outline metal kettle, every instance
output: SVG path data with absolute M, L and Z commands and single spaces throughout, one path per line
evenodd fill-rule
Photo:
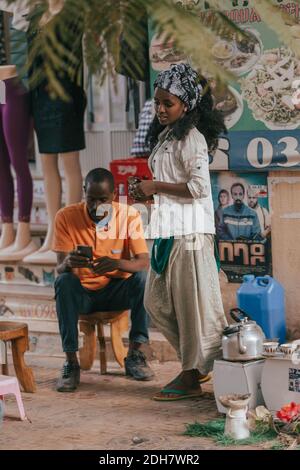
M 223 359 L 230 361 L 245 361 L 258 359 L 262 358 L 263 350 L 263 343 L 265 339 L 265 335 L 260 327 L 256 322 L 251 320 L 247 314 L 242 310 L 238 308 L 230 310 L 230 316 L 236 323 L 231 324 L 224 329 L 222 341 Z

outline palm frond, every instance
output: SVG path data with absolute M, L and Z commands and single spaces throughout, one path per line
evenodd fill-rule
M 212 48 L 215 42 L 215 35 L 204 23 L 200 23 L 199 17 L 189 11 L 173 5 L 171 1 L 162 1 L 158 0 L 152 3 L 152 7 L 150 13 L 158 32 L 174 39 L 176 44 L 185 54 L 190 60 L 196 68 L 207 74 L 227 80 L 233 80 L 234 76 L 225 69 L 216 64 L 212 57 Z
M 74 25 L 74 21 L 82 30 L 84 37 L 85 57 L 91 73 L 98 75 L 101 84 L 109 74 L 115 81 L 120 59 L 120 37 L 124 38 L 131 52 L 138 51 L 140 44 L 145 38 L 145 29 L 142 24 L 146 10 L 158 32 L 168 38 L 172 38 L 177 46 L 193 64 L 196 68 L 225 82 L 236 78 L 221 65 L 216 63 L 211 51 L 218 37 L 232 37 L 233 33 L 247 37 L 247 32 L 229 19 L 224 12 L 228 5 L 236 7 L 245 3 L 236 1 L 234 5 L 226 0 L 201 0 L 197 2 L 189 0 L 64 0 L 64 14 L 58 16 L 43 27 L 43 39 L 38 40 L 29 57 L 28 64 L 30 68 L 34 60 L 34 54 L 40 54 L 47 65 L 40 70 L 35 70 L 32 80 L 36 83 L 43 79 L 47 79 L 54 93 L 62 93 L 58 83 L 58 71 L 65 71 L 72 79 L 76 76 L 81 45 L 81 37 Z M 299 18 L 295 19 L 285 11 L 287 2 L 280 2 L 276 0 L 248 0 L 247 5 L 255 10 L 265 24 L 276 33 L 282 42 L 300 57 L 300 40 L 294 37 L 300 27 Z M 136 52 L 133 56 L 134 68 L 141 73 L 145 65 Z M 46 9 L 48 4 L 48 0 L 28 0 L 31 9 L 38 4 Z M 294 0 L 294 5 L 300 5 L 300 0 Z M 65 44 L 72 44 L 73 48 L 67 48 Z M 11 3 L 17 0 L 7 0 Z
M 284 8 L 280 8 L 280 3 L 273 0 L 251 0 L 250 2 L 256 10 L 265 24 L 276 33 L 280 40 L 286 45 L 300 58 L 300 29 L 299 18 L 296 18 L 288 14 Z M 298 41 L 295 35 L 295 31 L 298 31 Z M 296 2 L 300 4 L 299 0 Z M 291 28 L 292 25 L 295 28 Z

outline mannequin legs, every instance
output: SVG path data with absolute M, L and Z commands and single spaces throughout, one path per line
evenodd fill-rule
M 42 169 L 44 177 L 45 197 L 48 216 L 48 227 L 46 236 L 42 247 L 35 253 L 24 259 L 25 262 L 38 263 L 56 263 L 56 256 L 52 249 L 55 216 L 57 212 L 61 207 L 62 185 L 59 171 L 57 154 L 41 154 Z M 61 153 L 64 167 L 64 173 L 66 184 L 66 205 L 80 202 L 82 197 L 82 177 L 79 156 L 79 152 Z
M 3 113 L 4 105 L 0 105 L 0 206 L 2 223 L 8 224 L 13 223 L 14 195 L 14 184 L 10 164 L 11 166 L 10 158 L 4 134 L 3 125 Z
M 19 222 L 17 228 L 16 236 L 13 243 L 9 246 L 4 249 L 0 250 L 0 261 L 20 261 L 25 257 L 36 251 L 37 247 L 35 243 L 31 240 L 30 223 L 28 222 Z M 5 226 L 11 225 L 13 231 L 13 224 L 4 224 L 3 235 L 11 230 L 11 228 Z
M 0 246 L 0 250 L 6 248 L 11 245 L 14 241 L 15 237 L 13 224 L 12 222 L 10 223 L 3 223 L 1 229 Z
M 25 257 L 23 261 L 31 263 L 51 263 L 55 264 L 56 260 L 56 256 L 55 253 L 51 251 L 51 245 L 53 236 L 55 215 L 61 206 L 61 198 L 62 188 L 58 165 L 58 155 L 54 154 L 43 154 L 41 157 L 42 169 L 44 178 L 45 198 L 46 205 L 48 216 L 48 224 L 47 233 L 43 244 L 39 250 L 30 255 Z
M 27 254 L 31 253 L 36 247 L 31 241 L 29 224 L 31 212 L 33 192 L 33 185 L 27 158 L 27 153 L 31 121 L 29 115 L 29 106 L 28 95 L 23 86 L 14 79 L 5 80 L 6 94 L 6 104 L 0 105 L 0 203 L 2 222 L 2 232 L 0 240 L 1 257 L 8 260 L 16 259 L 20 259 Z M 19 218 L 19 222 L 16 238 L 14 242 L 13 219 L 14 197 L 14 184 L 11 169 L 11 164 L 16 172 Z
M 27 157 L 28 148 L 31 125 L 28 94 L 20 87 L 14 86 L 9 79 L 6 81 L 7 95 L 7 103 L 4 107 L 2 116 L 3 122 L 3 133 L 11 163 L 15 171 L 16 176 L 19 217 L 19 222 L 30 222 L 33 194 L 33 184 Z
M 82 178 L 80 162 L 80 152 L 61 153 L 61 157 L 63 161 L 64 169 L 64 173 L 66 184 L 66 206 L 74 203 L 80 202 L 82 198 Z
M 14 243 L 16 250 L 21 249 L 29 244 L 31 240 L 30 226 L 30 222 L 19 222 L 17 228 L 16 238 Z M 20 247 L 22 247 L 21 248 L 17 248 Z
M 61 206 L 61 200 L 62 188 L 61 179 L 58 166 L 58 154 L 42 154 L 41 157 L 42 168 L 44 179 L 45 197 L 46 205 L 48 216 L 48 227 L 46 236 L 43 244 L 39 251 L 40 252 L 45 252 L 51 250 L 51 246 L 53 237 L 55 215 Z
M 32 205 L 33 191 L 33 184 L 27 159 L 27 150 L 30 131 L 29 104 L 28 95 L 22 85 L 14 79 L 9 79 L 5 81 L 6 93 L 6 104 L 0 104 L 0 209 L 2 220 L 2 228 L 0 240 L 0 260 L 22 260 L 32 262 L 56 262 L 56 255 L 51 251 L 55 216 L 61 205 L 62 184 L 58 166 L 58 154 L 45 154 L 41 157 L 45 188 L 45 197 L 48 216 L 48 228 L 44 243 L 39 250 L 31 240 L 29 225 Z M 66 205 L 80 202 L 82 197 L 82 179 L 79 156 L 79 151 L 60 154 L 63 161 L 66 186 Z M 14 238 L 13 220 L 14 200 L 14 183 L 11 171 L 12 165 L 16 174 L 18 199 L 19 221 L 16 238 Z
M 46 204 L 48 215 L 48 228 L 46 237 L 43 245 L 39 251 L 46 251 L 51 250 L 54 230 L 54 221 L 56 213 L 61 207 L 62 184 L 58 166 L 58 156 L 53 154 L 45 154 L 41 156 L 42 160 L 42 166 L 44 178 Z M 61 154 L 61 158 L 63 159 L 65 179 L 66 181 L 66 203 L 67 205 L 80 202 L 82 197 L 82 180 L 80 163 L 79 158 L 79 152 Z

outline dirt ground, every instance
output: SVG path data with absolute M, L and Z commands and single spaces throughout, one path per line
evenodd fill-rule
M 140 449 L 145 450 L 194 450 L 221 449 L 208 439 L 184 436 L 185 424 L 197 421 L 206 421 L 220 416 L 216 410 L 211 381 L 203 386 L 204 395 L 198 399 L 164 403 L 151 400 L 151 396 L 179 372 L 180 368 L 179 363 L 169 362 L 163 364 L 151 363 L 157 378 L 148 382 L 138 382 L 124 377 L 123 372 L 116 364 L 109 364 L 109 375 L 100 376 L 97 363 L 91 371 L 82 372 L 80 386 L 76 392 L 64 394 L 55 392 L 55 383 L 63 361 L 59 358 L 39 358 L 31 356 L 26 360 L 33 368 L 38 388 L 35 394 L 22 394 L 28 421 L 20 422 L 14 397 L 6 397 L 6 414 L 0 430 L 0 449 L 65 450 L 79 449 L 110 450 Z M 11 366 L 10 373 L 14 371 Z

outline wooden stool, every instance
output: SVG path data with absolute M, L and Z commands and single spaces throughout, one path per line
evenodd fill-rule
M 100 355 L 100 373 L 106 375 L 107 371 L 106 347 L 104 333 L 104 324 L 110 324 L 112 348 L 116 359 L 120 366 L 124 368 L 124 358 L 126 357 L 128 349 L 123 345 L 122 334 L 128 330 L 128 310 L 123 311 L 97 312 L 86 315 L 80 315 L 79 320 L 79 330 L 84 333 L 83 343 L 83 347 L 79 349 L 80 365 L 81 369 L 88 370 L 92 368 L 96 353 L 96 339 L 95 328 L 97 325 L 97 335 L 99 343 Z
M 32 393 L 36 391 L 36 386 L 33 374 L 32 369 L 26 366 L 24 356 L 25 351 L 29 349 L 28 328 L 27 324 L 7 321 L 0 321 L 0 340 L 5 341 L 3 342 L 11 341 L 13 360 L 16 375 L 25 392 L 30 392 Z M 4 375 L 8 375 L 8 368 L 6 363 L 2 367 L 2 372 Z

